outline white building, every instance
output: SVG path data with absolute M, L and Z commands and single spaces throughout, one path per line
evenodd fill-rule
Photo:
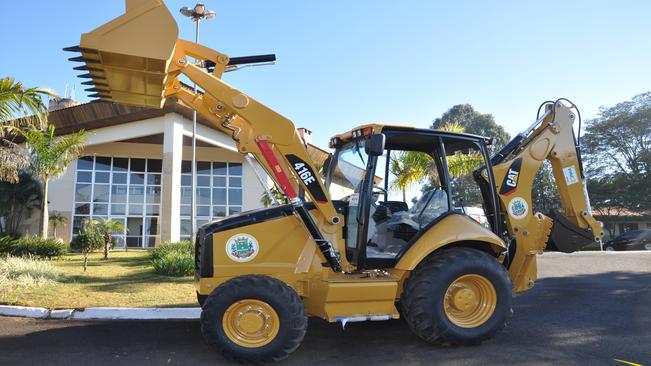
M 96 102 L 78 105 L 52 111 L 49 117 L 50 123 L 56 125 L 56 133 L 60 135 L 83 129 L 90 133 L 83 154 L 59 179 L 51 181 L 49 195 L 49 212 L 57 211 L 69 219 L 63 227 L 57 226 L 57 235 L 67 242 L 75 235 L 84 219 L 97 217 L 110 218 L 123 222 L 128 231 L 115 234 L 117 245 L 132 248 L 154 247 L 162 241 L 188 239 L 191 235 L 190 211 L 191 189 L 191 162 L 192 110 L 173 100 L 168 100 L 163 110 L 127 106 L 104 102 Z M 210 126 L 210 122 L 199 117 L 197 132 L 197 226 L 210 220 L 260 207 L 264 189 L 255 175 L 255 171 L 237 151 L 231 138 Z M 308 144 L 308 151 L 318 164 L 325 160 L 327 152 Z M 36 232 L 38 214 L 32 216 L 27 231 Z

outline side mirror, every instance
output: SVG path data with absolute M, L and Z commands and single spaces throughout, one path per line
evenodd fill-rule
M 366 141 L 365 145 L 365 149 L 366 153 L 370 156 L 380 156 L 384 154 L 385 140 L 386 138 L 384 134 L 373 134 Z

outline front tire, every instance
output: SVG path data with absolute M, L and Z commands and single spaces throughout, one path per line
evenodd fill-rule
M 307 330 L 307 318 L 302 300 L 294 290 L 281 281 L 267 276 L 255 275 L 247 275 L 234 278 L 222 284 L 207 298 L 202 308 L 201 323 L 204 339 L 227 359 L 237 362 L 258 364 L 282 360 L 299 347 Z
M 413 332 L 422 339 L 433 344 L 446 343 L 456 345 L 466 345 L 477 344 L 494 336 L 504 325 L 507 318 L 512 313 L 512 285 L 506 269 L 493 257 L 483 251 L 467 248 L 450 248 L 434 254 L 427 258 L 414 270 L 405 283 L 401 299 L 405 320 Z

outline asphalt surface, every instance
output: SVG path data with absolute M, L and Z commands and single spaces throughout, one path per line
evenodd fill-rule
M 280 365 L 492 365 L 515 364 L 542 365 L 625 365 L 615 360 L 651 365 L 651 252 L 606 255 L 585 253 L 575 255 L 543 256 L 539 262 L 540 278 L 533 289 L 515 297 L 513 315 L 506 327 L 497 337 L 476 347 L 443 347 L 426 344 L 413 335 L 402 320 L 383 322 L 347 324 L 345 332 L 340 326 L 315 319 L 310 321 L 307 335 L 301 347 Z M 197 321 L 135 321 L 93 322 L 37 320 L 0 317 L 0 365 L 222 365 L 228 363 L 203 343 Z

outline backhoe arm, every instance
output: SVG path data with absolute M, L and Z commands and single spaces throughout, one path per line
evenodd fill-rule
M 323 221 L 323 228 L 334 232 L 334 226 L 339 224 L 339 217 L 298 133 L 290 120 L 221 80 L 221 76 L 229 63 L 229 57 L 207 47 L 178 38 L 178 27 L 169 10 L 161 0 L 126 0 L 126 13 L 90 32 L 82 35 L 80 45 L 65 50 L 81 52 L 81 56 L 70 59 L 86 64 L 76 69 L 89 71 L 84 77 L 92 79 L 93 90 L 101 100 L 138 106 L 161 108 L 167 98 L 176 97 L 210 121 L 214 127 L 232 137 L 236 143 L 238 151 L 244 154 L 253 154 L 277 185 L 292 203 L 296 212 L 316 243 L 329 266 L 336 271 L 341 271 L 339 262 L 330 243 L 325 239 L 303 201 L 297 197 L 297 187 L 301 185 L 318 210 L 317 220 Z M 184 74 L 205 92 L 197 93 L 181 84 L 177 78 Z M 205 71 L 205 66 L 211 66 L 212 72 Z
M 576 117 L 573 105 L 568 107 L 560 100 L 545 106 L 545 114 L 524 133 L 519 135 L 499 152 L 493 159 L 493 170 L 509 236 L 515 241 L 515 254 L 511 250 L 509 260 L 509 272 L 514 284 L 514 291 L 524 291 L 532 286 L 537 277 L 537 272 L 535 255 L 547 248 L 568 252 L 573 252 L 591 242 L 600 241 L 603 235 L 601 224 L 593 218 L 585 183 L 582 166 L 573 130 L 573 123 Z M 562 205 L 562 213 L 550 213 L 549 217 L 532 211 L 532 191 L 536 174 L 545 160 L 550 161 Z

